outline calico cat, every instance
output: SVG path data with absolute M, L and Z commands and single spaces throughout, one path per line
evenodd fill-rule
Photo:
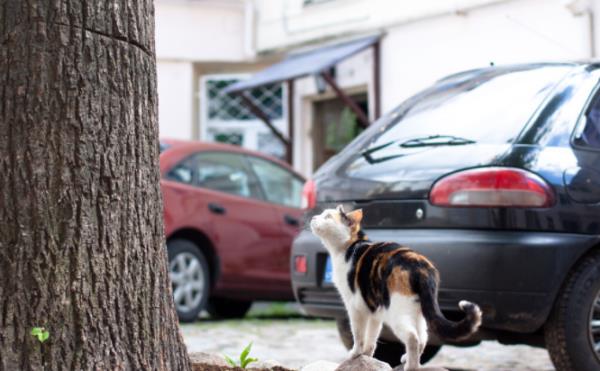
M 354 342 L 351 356 L 355 357 L 364 354 L 369 356 L 373 355 L 383 323 L 387 324 L 393 332 L 405 345 L 406 353 L 400 361 L 405 364 L 405 370 L 414 370 L 420 367 L 419 359 L 427 343 L 428 335 L 428 325 L 440 338 L 456 340 L 467 337 L 478 329 L 481 323 L 481 311 L 476 304 L 463 300 L 458 305 L 467 316 L 459 322 L 453 322 L 446 319 L 441 312 L 437 300 L 439 281 L 439 273 L 432 263 L 425 257 L 399 244 L 388 242 L 370 242 L 361 228 L 362 213 L 361 209 L 346 213 L 340 205 L 337 209 L 328 209 L 313 217 L 310 222 L 311 231 L 319 237 L 330 254 L 333 270 L 333 281 L 341 296 L 349 316 Z

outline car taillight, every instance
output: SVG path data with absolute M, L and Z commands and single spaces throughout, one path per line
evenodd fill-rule
M 305 182 L 302 193 L 302 208 L 307 209 L 313 209 L 316 205 L 316 192 L 317 192 L 315 183 L 312 179 Z
M 302 274 L 306 274 L 307 270 L 307 260 L 305 255 L 298 255 L 294 257 L 294 272 Z
M 550 186 L 539 176 L 521 169 L 496 167 L 471 169 L 449 175 L 437 181 L 432 187 L 429 199 L 433 205 L 449 207 L 532 207 L 537 208 L 550 207 L 554 202 L 554 195 Z

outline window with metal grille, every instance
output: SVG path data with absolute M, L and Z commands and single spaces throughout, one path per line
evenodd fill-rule
M 231 144 L 258 151 L 283 159 L 285 155 L 285 146 L 281 142 L 260 119 L 256 117 L 237 95 L 228 94 L 224 92 L 227 87 L 250 76 L 246 74 L 217 74 L 204 76 L 201 80 L 200 115 L 200 136 L 202 140 Z M 284 84 L 272 84 L 244 92 L 254 104 L 270 118 L 272 124 L 286 136 L 287 130 L 286 118 L 287 114 L 287 94 Z
M 228 79 L 206 81 L 206 86 L 208 98 L 208 119 L 231 120 L 254 120 L 255 116 L 250 111 L 243 103 L 239 96 L 224 93 L 224 89 L 233 84 L 239 81 L 239 79 Z M 271 119 L 280 119 L 283 115 L 283 93 L 281 84 L 272 84 L 250 90 L 247 94 L 254 104 L 262 110 Z

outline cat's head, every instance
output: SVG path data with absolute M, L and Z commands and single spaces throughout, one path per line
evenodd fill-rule
M 320 214 L 313 217 L 310 222 L 311 231 L 322 240 L 326 248 L 332 252 L 340 252 L 346 249 L 355 240 L 363 238 L 360 224 L 363 216 L 362 209 L 358 209 L 350 212 L 345 212 L 340 204 L 336 209 L 326 209 Z

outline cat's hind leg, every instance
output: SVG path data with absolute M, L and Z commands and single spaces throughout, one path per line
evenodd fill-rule
M 373 313 L 368 319 L 366 332 L 365 337 L 365 343 L 363 351 L 363 354 L 372 357 L 376 348 L 379 335 L 381 331 L 383 322 L 381 318 Z
M 419 355 L 423 355 L 422 354 L 426 347 L 428 342 L 428 328 L 427 323 L 423 315 L 419 313 L 416 324 L 419 343 Z
M 365 337 L 367 328 L 368 318 L 369 313 L 360 310 L 355 308 L 349 308 L 348 311 L 350 321 L 351 329 L 353 336 L 353 347 L 350 352 L 351 358 L 355 358 L 363 354 L 363 350 L 365 346 Z
M 402 295 L 393 295 L 391 299 L 391 304 L 387 312 L 385 321 L 391 328 L 395 336 L 401 340 L 405 347 L 406 353 L 401 357 L 401 362 L 405 364 L 404 369 L 405 371 L 418 369 L 420 365 L 420 354 L 421 350 L 418 327 L 419 307 L 414 297 Z
M 419 341 L 416 329 L 414 326 L 408 326 L 398 325 L 393 328 L 394 334 L 403 342 L 405 346 L 406 352 L 401 358 L 401 362 L 405 364 L 404 369 L 406 371 L 410 371 L 419 369 L 420 350 Z

